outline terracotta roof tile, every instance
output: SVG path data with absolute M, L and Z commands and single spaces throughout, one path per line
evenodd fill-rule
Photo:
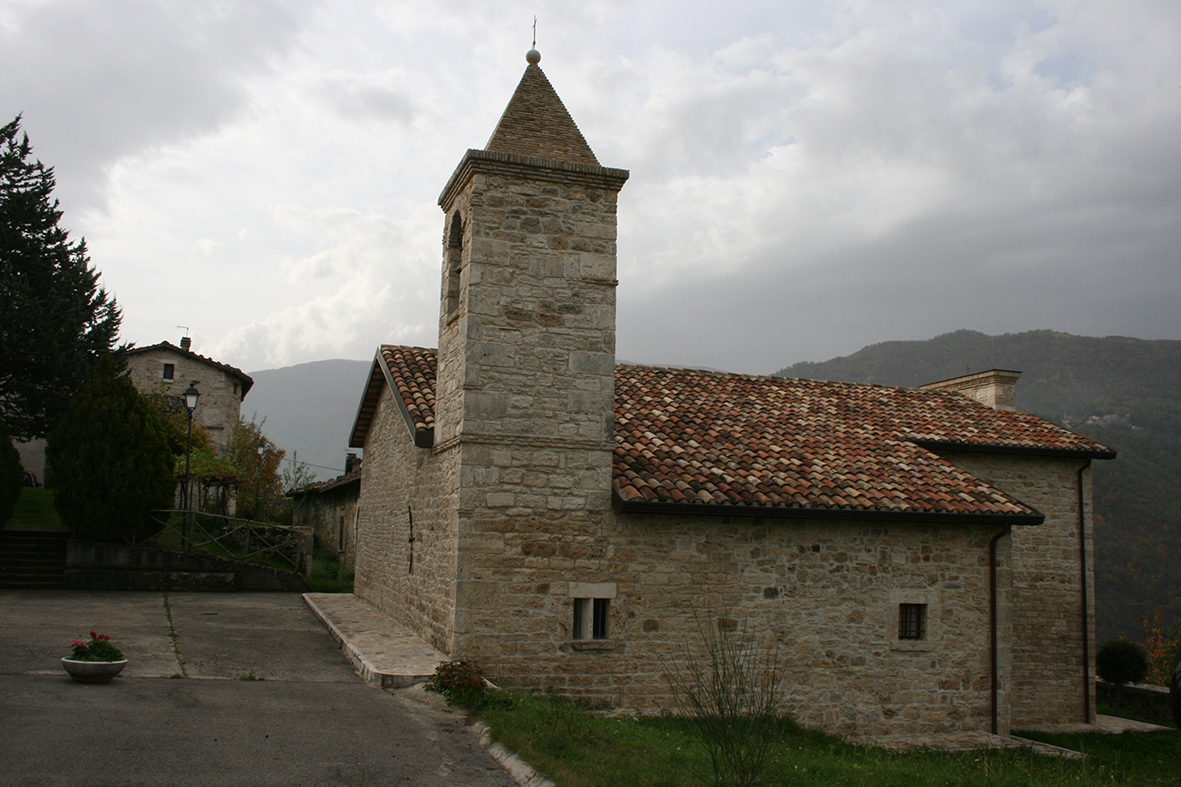
M 615 408 L 614 493 L 624 508 L 700 507 L 700 513 L 765 512 L 770 515 L 801 515 L 807 513 L 964 516 L 971 514 L 1040 522 L 1039 512 L 936 455 L 930 448 L 1055 454 L 1110 458 L 1115 455 L 1103 446 L 1029 414 L 994 410 L 959 394 L 938 391 L 628 365 L 616 369 Z M 382 346 L 380 353 L 417 437 L 434 426 L 435 350 Z
M 405 413 L 417 436 L 426 433 L 433 433 L 435 421 L 435 407 L 436 349 L 383 345 L 380 351 L 395 384 Z
M 210 358 L 174 345 L 167 341 L 164 341 L 154 345 L 131 348 L 126 352 L 130 355 L 138 354 L 154 350 L 167 350 L 175 353 L 220 369 L 238 378 L 242 386 L 242 400 L 253 386 L 253 379 L 248 375 L 236 367 L 216 361 Z

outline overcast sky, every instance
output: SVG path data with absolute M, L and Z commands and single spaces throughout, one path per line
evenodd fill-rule
M 371 2 L 232 0 L 0 0 L 0 124 L 20 113 L 37 158 L 56 169 L 64 227 L 87 240 L 93 261 L 124 311 L 122 339 L 142 345 L 177 340 L 189 326 L 195 350 L 249 371 L 329 358 L 370 359 L 380 342 L 436 346 L 442 225 L 437 196 L 467 148 L 483 148 L 524 69 L 535 13 L 543 68 L 603 165 L 631 170 L 619 209 L 619 359 L 766 374 L 796 361 L 828 359 L 883 340 L 927 338 L 963 327 L 993 334 L 1046 328 L 1078 334 L 1181 340 L 1181 3 L 1171 0 L 1072 2 L 705 2 L 654 0 Z

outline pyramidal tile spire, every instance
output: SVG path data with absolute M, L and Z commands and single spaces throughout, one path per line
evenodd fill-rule
M 529 64 L 485 148 L 489 152 L 506 153 L 599 167 L 599 163 L 574 121 L 538 64 L 540 57 L 533 49 L 527 57 Z

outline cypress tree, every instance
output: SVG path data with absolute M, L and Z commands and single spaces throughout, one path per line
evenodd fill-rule
M 171 507 L 175 485 L 173 461 L 159 416 L 126 376 L 119 373 L 117 360 L 109 354 L 101 358 L 90 380 L 50 436 L 46 454 L 53 468 L 56 488 L 55 502 L 63 522 L 74 535 L 88 540 L 141 542 L 158 533 L 162 526 L 152 511 Z
M 18 453 L 13 446 L 8 429 L 4 422 L 0 419 L 0 529 L 5 525 L 11 516 L 17 500 L 21 492 L 23 479 L 23 473 Z
M 53 170 L 30 158 L 31 150 L 27 135 L 20 134 L 20 116 L 0 128 L 0 304 L 0 414 L 14 437 L 24 440 L 46 436 L 82 387 L 99 356 L 113 349 L 122 317 L 117 304 L 98 284 L 99 273 L 91 266 L 84 239 L 74 242 L 59 225 L 62 212 L 52 194 L 55 184 Z

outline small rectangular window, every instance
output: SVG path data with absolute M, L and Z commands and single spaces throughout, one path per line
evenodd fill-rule
M 920 641 L 926 638 L 926 630 L 927 604 L 907 604 L 899 604 L 899 640 Z
M 575 598 L 574 605 L 573 639 L 580 640 L 605 640 L 608 636 L 608 625 L 609 599 L 603 598 Z
M 175 367 L 174 364 L 166 363 L 163 366 L 162 378 L 169 381 L 174 380 Z

